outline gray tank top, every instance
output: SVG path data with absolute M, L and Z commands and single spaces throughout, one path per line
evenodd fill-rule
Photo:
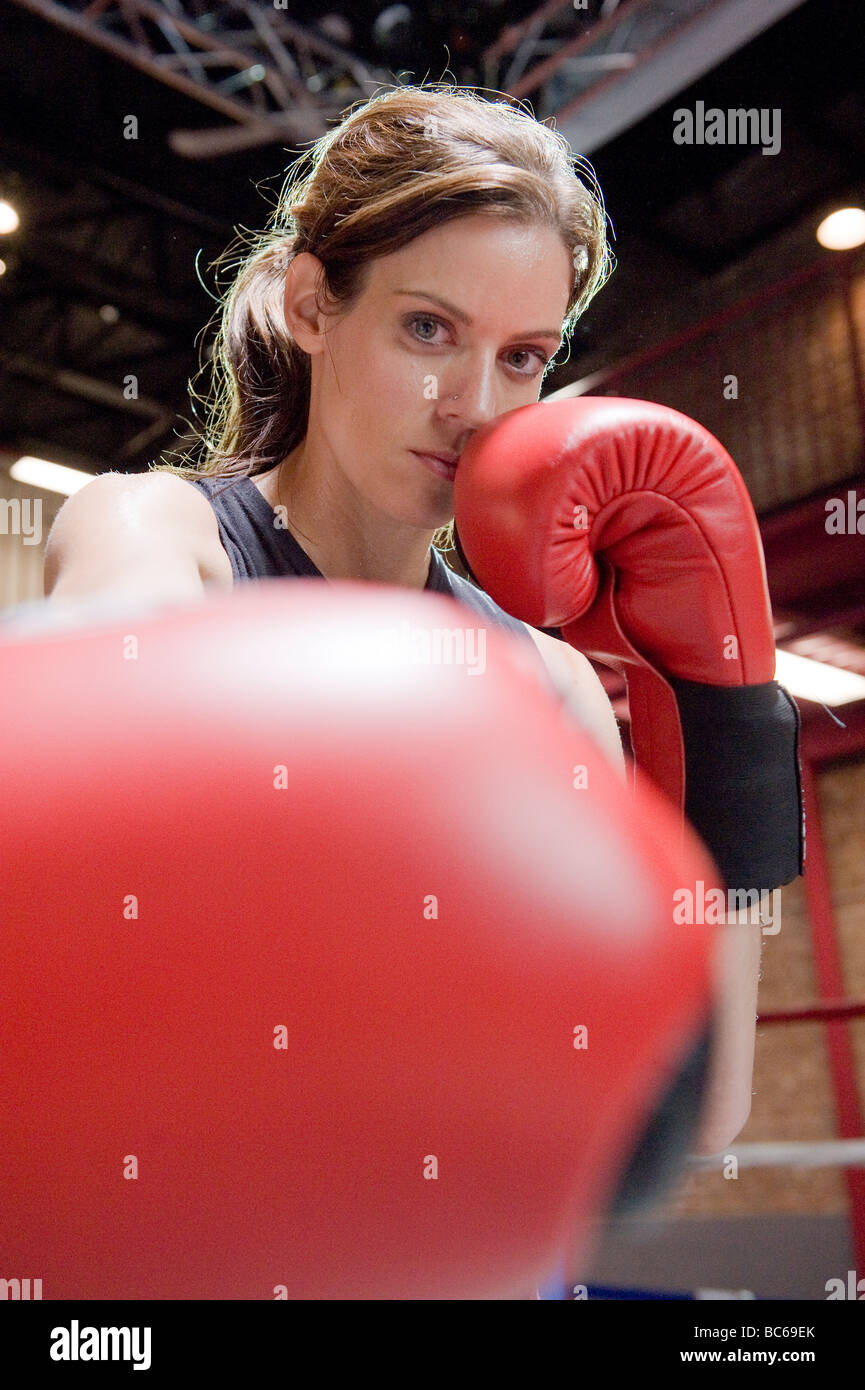
M 221 542 L 230 559 L 235 583 L 271 577 L 290 576 L 324 578 L 289 529 L 275 525 L 277 515 L 250 477 L 202 476 L 186 479 L 206 494 L 216 514 Z M 545 675 L 549 679 L 546 666 L 524 624 L 503 610 L 482 590 L 450 569 L 436 550 L 432 549 L 429 575 L 425 590 L 449 595 L 488 620 L 512 632 L 531 646 Z

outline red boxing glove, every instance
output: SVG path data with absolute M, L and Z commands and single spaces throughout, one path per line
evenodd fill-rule
M 576 398 L 523 407 L 499 417 L 477 432 L 461 457 L 455 480 L 455 512 L 461 549 L 476 580 L 506 611 L 538 627 L 560 627 L 563 639 L 627 675 L 635 761 L 700 828 L 729 882 L 755 876 L 755 888 L 787 882 L 801 870 L 802 842 L 797 747 L 799 714 L 786 692 L 772 679 L 775 665 L 772 618 L 758 525 L 743 479 L 721 444 L 695 421 L 667 407 L 628 399 Z
M 683 869 L 669 847 L 674 814 L 654 792 L 634 801 L 591 740 L 560 716 L 518 643 L 447 598 L 375 586 L 290 580 L 250 586 L 190 607 L 81 622 L 75 630 L 21 632 L 0 622 L 3 903 L 0 973 L 4 982 L 1 1266 L 6 1277 L 39 1278 L 47 1299 L 390 1299 L 507 1297 L 565 1264 L 582 1263 L 596 1218 L 611 1201 L 648 1121 L 684 1068 L 711 1010 L 714 932 L 674 924 L 674 893 L 718 878 L 694 837 Z M 624 1184 L 631 1198 L 641 1173 L 632 1167 Z

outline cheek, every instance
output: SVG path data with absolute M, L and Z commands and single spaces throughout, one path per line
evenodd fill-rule
M 415 356 L 409 352 L 392 348 L 389 357 L 387 388 L 390 394 L 393 413 L 408 421 L 418 420 L 427 416 L 434 407 L 438 394 L 443 388 L 438 370 L 438 363 Z
M 361 352 L 353 364 L 348 364 L 353 384 L 351 393 L 359 414 L 376 422 L 380 430 L 383 421 L 390 421 L 396 426 L 409 424 L 429 411 L 431 402 L 428 398 L 430 391 L 435 389 L 431 368 L 391 341 L 380 341 L 376 346 Z

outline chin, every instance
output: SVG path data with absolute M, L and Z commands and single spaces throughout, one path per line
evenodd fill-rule
M 402 524 L 429 531 L 435 531 L 448 525 L 453 518 L 453 509 L 423 507 L 423 503 L 419 502 L 415 507 L 388 508 L 389 513 L 394 520 Z

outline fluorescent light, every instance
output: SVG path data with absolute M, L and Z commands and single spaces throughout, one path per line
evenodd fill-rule
M 10 476 L 17 481 L 42 490 L 71 495 L 92 480 L 95 475 L 91 473 L 58 464 L 32 456 L 22 456 L 10 468 Z
M 830 706 L 841 705 L 865 698 L 865 677 L 857 673 L 776 648 L 776 679 L 789 690 L 792 695 Z
M 830 250 L 845 250 L 854 248 L 865 243 L 865 210 L 858 207 L 848 207 L 836 211 L 824 219 L 819 225 L 816 232 L 816 238 L 821 245 Z

